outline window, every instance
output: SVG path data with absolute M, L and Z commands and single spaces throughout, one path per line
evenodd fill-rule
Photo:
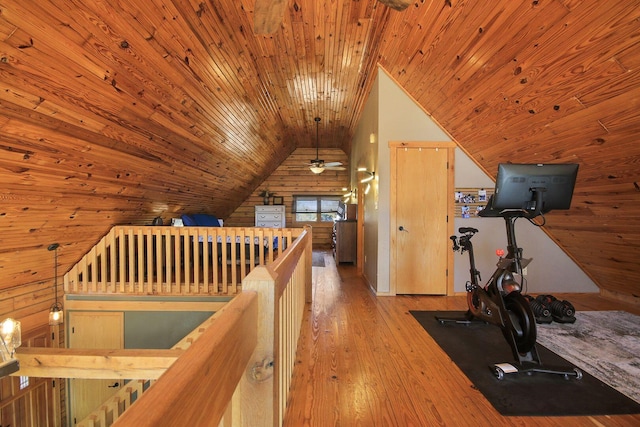
M 19 379 L 19 388 L 20 390 L 24 389 L 29 386 L 29 377 L 27 376 L 20 376 Z
M 337 211 L 338 205 L 341 199 L 340 196 L 304 195 L 294 195 L 293 208 L 294 222 L 332 222 L 337 216 Z

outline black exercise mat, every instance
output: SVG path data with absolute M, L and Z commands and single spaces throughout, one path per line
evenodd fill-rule
M 496 363 L 515 362 L 510 348 L 499 327 L 480 322 L 469 325 L 450 323 L 442 325 L 434 317 L 453 318 L 462 317 L 465 313 L 454 311 L 409 311 L 414 317 L 464 373 L 474 385 L 502 415 L 511 416 L 585 416 L 627 414 L 640 413 L 640 404 L 583 371 L 583 377 L 580 381 L 573 377 L 566 379 L 562 376 L 537 373 L 531 375 L 521 374 L 506 374 L 504 380 L 498 380 L 489 367 Z M 574 367 L 569 362 L 537 343 L 538 353 L 544 366 Z

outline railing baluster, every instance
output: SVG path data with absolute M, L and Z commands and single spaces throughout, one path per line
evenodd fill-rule
M 228 270 L 227 265 L 228 253 L 227 249 L 228 247 L 226 243 L 227 241 L 227 235 L 226 230 L 221 230 L 220 240 L 221 254 L 220 260 L 221 272 L 221 284 L 220 293 L 224 294 L 228 294 Z
M 140 260 L 140 265 L 145 265 L 144 279 L 142 283 L 144 283 L 144 291 L 148 294 L 153 294 L 153 280 L 154 264 L 153 262 L 155 257 L 153 249 L 154 248 L 153 243 L 152 232 L 153 230 L 151 228 L 145 227 L 143 231 L 144 238 L 143 238 L 146 248 L 146 252 L 145 257 Z
M 182 241 L 181 228 L 177 228 L 175 234 L 173 234 L 174 246 L 174 264 L 173 262 L 175 278 L 174 283 L 171 292 L 173 294 L 179 294 L 181 286 L 182 264 L 183 262 L 181 254 L 182 254 L 181 247 Z
M 162 293 L 171 293 L 171 284 L 173 280 L 172 271 L 172 247 L 171 243 L 173 238 L 171 233 L 171 229 L 167 228 L 164 234 L 164 252 L 166 256 L 165 261 L 164 270 L 165 268 L 164 285 L 162 289 L 161 288 Z
M 209 293 L 209 282 L 210 260 L 210 243 L 216 238 L 212 234 L 209 228 L 201 228 L 200 231 L 203 239 L 201 264 L 202 268 L 202 288 L 201 292 L 207 294 Z

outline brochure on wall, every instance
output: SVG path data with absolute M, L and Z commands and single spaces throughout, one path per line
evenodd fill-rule
M 484 188 L 457 188 L 454 195 L 455 203 L 455 217 L 469 218 L 478 216 L 480 212 L 486 207 L 486 204 L 494 190 L 488 190 Z

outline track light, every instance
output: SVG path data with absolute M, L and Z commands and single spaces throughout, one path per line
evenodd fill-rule
M 366 172 L 369 176 L 366 177 L 360 181 L 362 183 L 366 183 L 372 181 L 375 177 L 375 172 Z

